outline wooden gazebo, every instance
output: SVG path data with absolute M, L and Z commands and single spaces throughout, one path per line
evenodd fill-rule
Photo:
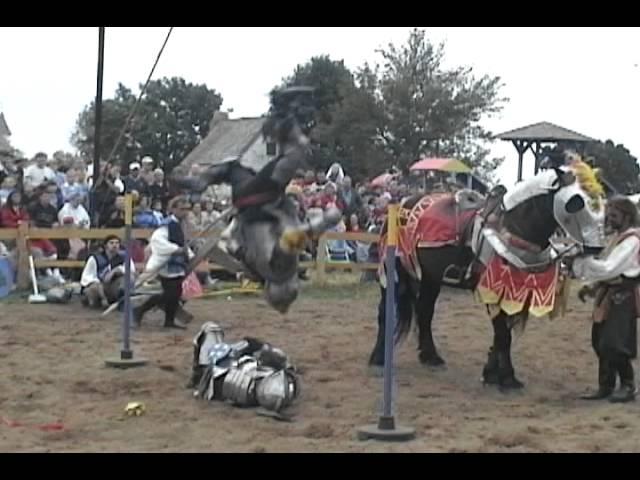
M 515 147 L 519 155 L 518 164 L 518 182 L 522 180 L 522 176 L 523 156 L 530 148 L 535 157 L 535 173 L 538 173 L 541 157 L 543 144 L 556 144 L 561 143 L 575 149 L 578 153 L 583 151 L 584 144 L 595 141 L 596 140 L 571 130 L 553 124 L 548 122 L 541 122 L 513 130 L 497 135 L 496 138 L 505 141 L 511 141 Z

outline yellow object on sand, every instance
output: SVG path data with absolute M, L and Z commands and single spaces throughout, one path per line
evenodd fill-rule
M 125 408 L 125 413 L 130 416 L 139 416 L 145 413 L 146 412 L 146 408 L 144 404 L 140 402 L 129 402 Z

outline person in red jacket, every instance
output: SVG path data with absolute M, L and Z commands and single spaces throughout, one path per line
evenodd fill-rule
M 21 224 L 30 222 L 31 220 L 26 208 L 22 205 L 22 195 L 16 190 L 9 194 L 6 204 L 0 210 L 0 225 L 3 228 L 18 228 Z M 45 258 L 50 259 L 57 259 L 57 250 L 54 244 L 49 239 L 37 239 L 35 240 L 30 240 L 30 248 L 36 248 L 40 250 Z M 48 269 L 48 274 L 52 275 L 62 282 L 63 280 L 57 267 L 52 272 Z
M 22 197 L 19 191 L 14 190 L 14 191 L 10 193 L 4 206 L 0 210 L 0 225 L 4 228 L 17 228 L 22 223 L 29 222 L 29 216 L 27 211 L 22 204 Z

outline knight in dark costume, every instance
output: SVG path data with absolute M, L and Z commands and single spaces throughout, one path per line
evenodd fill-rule
M 306 160 L 310 153 L 310 142 L 307 136 L 313 124 L 312 89 L 304 87 L 293 87 L 272 93 L 271 109 L 263 127 L 264 138 L 277 144 L 277 155 L 257 172 L 242 164 L 244 158 L 233 158 L 211 167 L 198 177 L 172 177 L 172 185 L 198 192 L 204 191 L 209 185 L 225 183 L 230 185 L 232 190 L 232 201 L 237 213 L 225 234 L 223 250 L 238 262 L 237 270 L 243 271 L 250 277 L 264 284 L 266 298 L 272 307 L 284 314 L 296 298 L 299 290 L 298 265 L 299 254 L 309 234 L 317 235 L 336 224 L 342 215 L 338 209 L 328 210 L 319 218 L 309 222 L 300 221 L 295 204 L 285 194 L 286 189 L 298 170 L 306 167 Z M 227 261 L 222 265 L 231 270 L 235 267 Z

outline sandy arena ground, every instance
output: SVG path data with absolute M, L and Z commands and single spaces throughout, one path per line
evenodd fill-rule
M 383 382 L 365 367 L 376 331 L 375 318 L 377 295 L 374 286 L 334 286 L 320 291 L 307 289 L 287 317 L 280 317 L 256 297 L 193 301 L 188 307 L 196 316 L 186 333 L 164 332 L 160 313 L 150 314 L 142 329 L 133 333 L 135 355 L 149 358 L 149 366 L 122 372 L 104 367 L 104 359 L 119 352 L 120 330 L 119 315 L 104 319 L 78 305 L 29 305 L 13 302 L 0 304 L 0 452 L 62 451 L 347 452 L 465 452 L 640 451 L 640 403 L 621 405 L 576 400 L 585 389 L 596 384 L 596 362 L 590 347 L 589 308 L 574 300 L 569 316 L 559 320 L 533 319 L 515 346 L 515 366 L 527 388 L 521 393 L 504 394 L 482 386 L 479 380 L 491 336 L 490 323 L 469 292 L 444 291 L 436 310 L 435 338 L 448 365 L 443 371 L 424 368 L 417 361 L 415 336 L 403 344 L 397 354 L 398 381 L 397 412 L 399 421 L 417 428 L 417 440 L 408 443 L 390 444 L 357 441 L 356 427 L 377 421 Z M 301 370 L 303 394 L 292 410 L 294 421 L 287 423 L 256 415 L 254 409 L 240 409 L 221 403 L 206 403 L 194 400 L 185 385 L 189 377 L 193 337 L 203 322 L 213 320 L 225 327 L 227 339 L 234 340 L 246 335 L 260 336 L 288 352 Z M 129 401 L 143 401 L 148 411 L 141 417 L 127 417 L 123 411 Z

